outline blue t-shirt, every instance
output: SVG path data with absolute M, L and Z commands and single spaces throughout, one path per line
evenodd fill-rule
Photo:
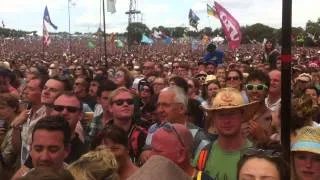
M 218 65 L 223 63 L 224 53 L 222 51 L 216 50 L 213 52 L 209 52 L 205 55 L 204 60 L 204 62 L 208 62 L 213 64 Z

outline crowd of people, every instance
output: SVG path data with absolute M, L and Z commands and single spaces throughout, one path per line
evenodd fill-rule
M 243 45 L 233 52 L 223 45 L 218 48 L 212 43 L 194 50 L 187 42 L 176 42 L 170 45 L 156 44 L 152 46 L 136 46 L 129 49 L 119 49 L 108 44 L 108 57 L 104 58 L 99 49 L 87 49 L 85 40 L 79 40 L 73 44 L 72 53 L 67 49 L 64 41 L 53 41 L 52 45 L 41 53 L 39 42 L 32 40 L 9 40 L 2 48 L 0 60 L 0 179 L 34 180 L 38 179 L 81 180 L 144 180 L 150 179 L 235 180 L 261 179 L 286 180 L 311 180 L 320 180 L 320 97 L 320 48 L 293 47 L 291 138 L 291 163 L 284 160 L 285 149 L 281 146 L 281 119 L 280 115 L 281 97 L 281 63 L 279 50 L 271 39 L 263 45 L 259 44 Z

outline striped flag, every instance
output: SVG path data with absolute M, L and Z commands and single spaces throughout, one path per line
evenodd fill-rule
M 47 25 L 48 24 L 54 28 L 56 30 L 58 27 L 52 23 L 47 6 L 46 6 L 44 11 L 43 20 L 43 42 L 44 46 L 49 46 L 49 45 L 51 41 L 48 30 Z

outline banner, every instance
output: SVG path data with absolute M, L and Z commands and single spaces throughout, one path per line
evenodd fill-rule
M 241 31 L 240 26 L 236 19 L 224 8 L 219 4 L 220 3 L 215 2 L 215 6 L 218 17 L 221 23 L 230 48 L 233 49 L 237 48 L 240 45 L 241 41 Z

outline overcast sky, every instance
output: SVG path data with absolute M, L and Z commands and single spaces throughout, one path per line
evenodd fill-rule
M 34 30 L 41 31 L 42 27 L 42 22 L 44 7 L 48 6 L 49 11 L 52 22 L 58 26 L 58 31 L 68 31 L 68 0 L 0 0 L 0 21 L 3 20 L 7 28 L 11 28 L 25 30 Z M 160 25 L 173 27 L 178 26 L 188 27 L 188 12 L 191 7 L 199 17 L 199 27 L 211 27 L 214 29 L 221 26 L 219 20 L 212 17 L 208 17 L 206 13 L 206 4 L 213 5 L 215 1 L 201 0 L 136 0 L 137 4 L 137 9 L 143 13 L 139 20 L 146 24 L 149 28 L 156 27 Z M 239 22 L 241 26 L 254 24 L 259 22 L 277 28 L 281 26 L 282 0 L 221 0 L 217 1 L 228 10 Z M 100 0 L 72 0 L 71 15 L 71 31 L 88 32 L 93 32 L 98 29 L 100 20 Z M 300 26 L 304 28 L 307 20 L 316 21 L 320 15 L 319 10 L 320 4 L 320 0 L 293 0 L 293 26 Z M 128 17 L 125 13 L 129 8 L 129 0 L 116 0 L 116 6 L 117 12 L 113 14 L 107 13 L 106 18 L 107 32 L 124 32 L 128 23 Z M 48 31 L 55 32 L 52 28 Z

